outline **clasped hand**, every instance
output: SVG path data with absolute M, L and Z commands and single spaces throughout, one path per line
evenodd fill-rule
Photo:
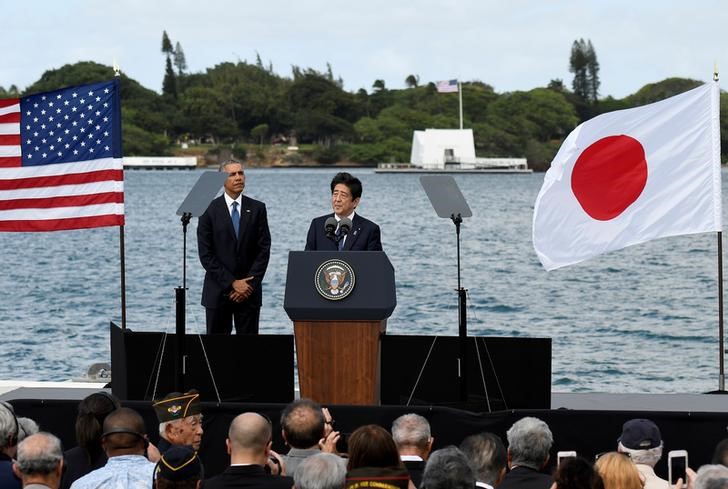
M 233 281 L 232 286 L 233 290 L 230 292 L 229 297 L 233 302 L 239 303 L 247 299 L 251 296 L 253 292 L 253 288 L 250 282 L 253 278 L 252 276 L 246 278 Z

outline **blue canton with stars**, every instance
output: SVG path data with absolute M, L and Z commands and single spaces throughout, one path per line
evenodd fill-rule
M 106 82 L 72 87 L 25 97 L 20 100 L 21 120 L 20 125 L 22 156 L 22 166 L 30 166 L 91 160 L 109 157 L 121 158 L 121 142 L 119 91 L 118 79 Z

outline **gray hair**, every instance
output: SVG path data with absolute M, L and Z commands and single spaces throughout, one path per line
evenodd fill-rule
M 431 431 L 429 423 L 423 416 L 412 413 L 401 416 L 394 420 L 391 430 L 393 439 L 398 448 L 404 446 L 415 446 L 421 448 L 425 448 L 431 437 Z
M 486 483 L 494 487 L 502 470 L 505 469 L 507 462 L 507 453 L 504 445 L 500 437 L 492 433 L 486 433 L 488 432 L 469 436 L 460 445 L 461 450 L 469 460 L 476 474 L 478 481 Z
M 38 433 L 40 431 L 37 423 L 33 419 L 24 417 L 17 418 L 19 427 L 18 440 L 21 441 L 27 437 L 34 434 Z
M 39 432 L 28 437 L 19 443 L 17 453 L 17 464 L 19 471 L 26 475 L 39 474 L 47 475 L 55 471 L 63 458 L 61 443 L 57 437 L 47 432 Z
M 223 172 L 228 165 L 235 164 L 240 164 L 242 167 L 242 162 L 239 161 L 233 158 L 224 161 L 220 164 L 219 169 L 220 172 Z
M 345 483 L 346 473 L 345 461 L 339 456 L 329 453 L 320 453 L 308 457 L 301 462 L 296 469 L 293 476 L 296 489 L 342 489 Z
M 618 451 L 622 453 L 627 453 L 634 463 L 646 465 L 653 467 L 658 463 L 662 456 L 663 450 L 663 445 L 662 443 L 657 447 L 649 449 L 632 449 L 625 447 L 620 441 L 618 444 Z
M 420 489 L 473 489 L 476 481 L 475 474 L 466 457 L 456 446 L 449 446 L 432 453 L 427 462 L 423 474 Z
M 171 420 L 159 423 L 159 432 L 160 436 L 164 437 L 166 433 L 166 427 L 169 426 L 174 426 L 175 424 L 179 424 L 184 418 L 178 418 L 180 419 Z
M 697 472 L 694 489 L 728 489 L 728 468 L 722 465 L 717 464 L 715 465 L 703 465 Z
M 0 449 L 7 448 L 12 445 L 10 441 L 16 437 L 18 433 L 18 424 L 11 404 L 4 401 L 0 401 Z
M 511 458 L 511 464 L 529 467 L 536 470 L 540 470 L 544 463 L 548 460 L 549 452 L 553 443 L 553 436 L 547 424 L 543 421 L 534 417 L 526 417 L 514 423 L 507 432 L 508 448 Z

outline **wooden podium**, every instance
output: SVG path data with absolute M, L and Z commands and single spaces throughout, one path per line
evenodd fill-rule
M 309 398 L 323 404 L 377 405 L 380 401 L 380 335 L 386 331 L 386 321 L 396 306 L 396 299 L 393 267 L 383 252 L 290 252 L 289 259 L 284 308 L 293 321 L 297 353 L 300 392 L 302 398 Z

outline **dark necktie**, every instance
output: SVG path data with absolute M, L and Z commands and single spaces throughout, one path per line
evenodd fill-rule
M 240 221 L 240 215 L 237 208 L 238 206 L 238 202 L 234 201 L 232 205 L 233 209 L 231 215 L 232 223 L 234 228 L 236 239 L 238 238 L 239 229 Z
M 337 238 L 338 240 L 337 245 L 338 251 L 342 251 L 344 247 L 345 239 L 346 235 L 342 234 L 338 228 L 337 231 Z

